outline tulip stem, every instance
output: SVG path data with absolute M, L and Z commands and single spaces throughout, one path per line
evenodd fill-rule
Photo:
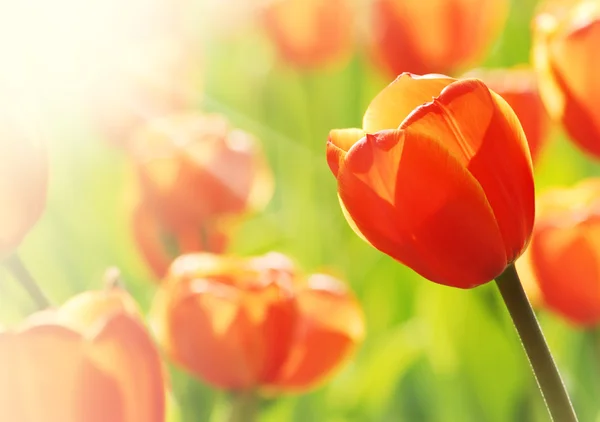
M 528 358 L 537 382 L 552 420 L 556 422 L 577 422 L 577 418 L 564 384 L 551 354 L 533 310 L 524 291 L 514 265 L 510 264 L 506 269 L 496 280 L 497 285 L 518 333 Z
M 51 303 L 42 291 L 31 274 L 26 267 L 18 254 L 14 253 L 14 254 L 5 259 L 3 263 L 6 268 L 11 272 L 14 277 L 27 292 L 39 309 L 45 309 L 51 306 Z
M 235 393 L 232 398 L 231 412 L 229 416 L 228 422 L 253 422 L 257 419 L 258 407 L 257 397 L 254 391 L 242 391 Z

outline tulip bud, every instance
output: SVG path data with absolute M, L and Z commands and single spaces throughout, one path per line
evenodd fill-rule
M 551 189 L 539 197 L 537 203 L 537 216 L 530 246 L 517 264 L 518 269 L 530 267 L 530 271 L 521 273 L 524 285 L 528 291 L 539 297 L 540 306 L 544 306 L 578 325 L 588 326 L 600 323 L 600 239 L 600 179 L 588 179 L 569 189 L 561 188 Z
M 159 277 L 163 276 L 167 265 L 176 256 L 183 253 L 200 251 L 221 252 L 226 248 L 228 233 L 233 219 L 251 211 L 264 207 L 272 195 L 273 183 L 271 175 L 255 139 L 250 135 L 240 130 L 231 129 L 226 119 L 218 115 L 188 114 L 169 116 L 153 121 L 136 132 L 131 144 L 131 150 L 140 183 L 141 199 L 134 216 L 134 233 L 141 250 Z
M 552 2 L 538 14 L 533 23 L 533 63 L 539 75 L 541 96 L 551 117 L 561 122 L 571 139 L 581 148 L 596 157 L 600 157 L 600 110 L 597 105 L 597 99 L 600 94 L 600 83 L 597 78 L 600 67 L 600 60 L 595 52 L 600 39 L 600 4 L 595 1 L 584 0 L 575 2 Z
M 397 75 L 403 72 L 410 72 L 419 74 L 434 73 L 449 73 L 459 68 L 467 66 L 482 56 L 498 34 L 507 17 L 508 1 L 504 0 L 372 0 L 372 24 L 369 29 L 371 37 L 370 49 L 374 52 L 376 61 L 391 75 Z
M 138 317 L 132 314 L 134 303 L 124 292 L 115 290 L 107 292 L 87 292 L 72 299 L 57 311 L 46 311 L 36 314 L 19 330 L 0 332 L 0 407 L 6 421 L 91 422 L 163 422 L 165 417 L 165 387 L 159 354 Z
M 183 255 L 174 261 L 154 303 L 153 314 L 159 340 L 170 357 L 178 364 L 213 386 L 234 390 L 252 390 L 263 388 L 275 393 L 309 389 L 329 375 L 343 363 L 363 336 L 364 327 L 360 308 L 338 281 L 324 276 L 314 276 L 305 283 L 299 278 L 289 259 L 277 253 L 250 259 L 243 259 L 207 254 Z
M 0 109 L 0 204 L 0 258 L 4 257 L 12 252 L 21 242 L 27 233 L 41 216 L 46 204 L 46 200 L 48 177 L 48 159 L 46 149 L 32 129 L 32 123 L 19 121 L 11 115 Z
M 338 182 L 338 191 L 343 211 L 351 227 L 371 245 L 411 268 L 424 277 L 438 283 L 461 288 L 471 288 L 494 279 L 524 251 L 530 237 L 534 216 L 534 191 L 531 161 L 524 133 L 514 112 L 502 98 L 476 79 L 457 80 L 439 75 L 418 76 L 403 74 L 376 96 L 365 113 L 362 129 L 344 129 L 331 131 L 327 145 L 327 157 L 330 167 Z
M 299 67 L 313 67 L 337 62 L 349 57 L 352 50 L 354 17 L 350 2 L 346 0 L 275 0 L 266 6 L 264 17 L 264 27 L 283 59 Z
M 526 136 L 532 158 L 534 162 L 548 139 L 548 134 L 550 127 L 550 121 L 540 97 L 539 93 L 536 73 L 525 67 L 516 67 L 511 69 L 496 69 L 492 70 L 478 69 L 467 73 L 464 77 L 481 79 L 489 88 L 501 96 L 510 106 L 518 117 Z

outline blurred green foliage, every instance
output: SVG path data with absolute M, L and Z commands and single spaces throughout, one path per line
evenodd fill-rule
M 307 273 L 324 268 L 334 269 L 351 284 L 365 310 L 369 335 L 353 360 L 328 384 L 306 395 L 285 397 L 263 403 L 261 422 L 297 421 L 302 422 L 382 421 L 463 422 L 548 421 L 544 407 L 516 334 L 493 283 L 465 292 L 429 283 L 360 240 L 346 224 L 337 201 L 336 184 L 325 162 L 325 141 L 331 128 L 360 126 L 362 114 L 371 98 L 388 82 L 371 67 L 365 53 L 358 51 L 347 66 L 307 71 L 295 70 L 278 61 L 266 38 L 254 28 L 227 38 L 204 37 L 204 97 L 200 109 L 226 114 L 236 126 L 255 134 L 262 142 L 276 180 L 276 194 L 265 211 L 246 220 L 230 251 L 247 256 L 277 250 L 291 255 Z M 58 304 L 77 292 L 100 287 L 103 271 L 111 265 L 120 267 L 126 285 L 147 311 L 156 286 L 135 246 L 131 233 L 129 196 L 132 173 L 124 153 L 104 143 L 80 115 L 68 115 L 52 122 L 50 191 L 47 212 L 20 248 L 22 257 L 51 300 Z M 600 334 L 570 327 L 556 317 L 542 312 L 541 322 L 582 421 L 600 420 Z M 216 391 L 174 368 L 170 420 L 184 422 L 219 421 L 226 412 L 228 395 Z M 585 176 L 600 175 L 600 168 L 572 146 L 557 128 L 536 169 L 537 190 L 559 184 L 570 184 Z M 530 21 L 535 5 L 533 0 L 515 0 L 506 29 L 483 64 L 498 67 L 529 62 Z M 7 274 L 0 272 L 0 324 L 10 326 L 34 310 L 32 303 Z

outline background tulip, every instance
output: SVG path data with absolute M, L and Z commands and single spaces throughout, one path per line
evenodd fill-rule
M 533 34 L 534 42 L 532 54 L 535 67 L 539 75 L 541 95 L 551 116 L 562 123 L 570 138 L 579 146 L 596 157 L 600 157 L 600 113 L 597 100 L 600 94 L 600 84 L 596 76 L 600 68 L 600 61 L 596 53 L 596 47 L 600 41 L 600 7 L 597 2 L 584 0 L 575 2 L 552 2 L 540 12 L 533 22 Z
M 134 233 L 140 248 L 159 276 L 164 275 L 165 265 L 178 254 L 196 251 L 221 252 L 226 246 L 225 226 L 231 224 L 232 218 L 264 207 L 272 195 L 272 182 L 270 173 L 255 139 L 250 135 L 240 130 L 231 129 L 227 120 L 223 116 L 190 113 L 170 116 L 154 121 L 137 131 L 131 143 L 131 153 L 138 174 L 141 198 L 133 218 Z
M 342 364 L 363 336 L 364 327 L 360 308 L 338 280 L 322 275 L 311 276 L 306 283 L 299 279 L 289 259 L 279 254 L 272 254 L 245 260 L 209 254 L 194 254 L 180 257 L 174 262 L 155 302 L 153 315 L 160 342 L 174 361 L 198 377 L 217 387 L 235 390 L 252 390 L 262 387 L 275 392 L 306 390 L 324 379 Z
M 600 254 L 598 247 L 600 240 L 600 217 L 597 212 L 600 202 L 600 179 L 588 179 L 569 189 L 551 189 L 540 196 L 537 202 L 537 216 L 531 244 L 522 259 L 518 261 L 518 268 L 529 266 L 531 270 L 523 273 L 525 286 L 532 285 L 528 290 L 539 296 L 540 305 L 545 306 L 578 325 L 588 326 L 600 323 L 600 274 L 599 270 Z
M 21 242 L 27 233 L 40 217 L 45 207 L 48 178 L 48 159 L 46 149 L 40 139 L 34 122 L 28 121 L 12 112 L 4 111 L 0 105 L 0 203 L 4 205 L 0 206 L 0 258 L 4 257 L 12 252 Z
M 416 76 L 404 73 L 377 95 L 364 114 L 363 129 L 332 130 L 327 145 L 327 156 L 330 167 L 338 182 L 338 192 L 345 216 L 355 231 L 375 247 L 411 268 L 426 278 L 435 282 L 461 288 L 474 287 L 492 280 L 522 253 L 530 237 L 534 213 L 533 180 L 531 162 L 525 136 L 516 116 L 504 100 L 477 80 L 456 80 L 438 75 Z
M 550 125 L 550 121 L 540 97 L 538 89 L 537 75 L 533 70 L 525 67 L 517 67 L 509 69 L 479 69 L 468 72 L 464 77 L 479 78 L 492 90 L 501 96 L 510 106 L 518 117 L 526 136 L 532 158 L 534 162 L 548 139 Z
M 369 47 L 374 51 L 376 60 L 388 74 L 395 76 L 403 72 L 410 72 L 419 74 L 434 73 L 450 73 L 459 68 L 467 66 L 483 56 L 503 26 L 507 15 L 508 1 L 499 0 L 372 0 L 372 22 L 368 29 L 371 40 Z
M 324 2 L 317 0 L 274 0 L 265 6 L 264 17 L 264 28 L 283 59 L 291 64 L 301 67 L 312 67 L 334 63 L 348 57 L 352 50 L 354 17 L 351 2 L 347 0 L 332 0 Z
M 140 320 L 131 314 L 133 303 L 123 292 L 117 290 L 108 292 L 88 292 L 73 298 L 60 309 L 35 314 L 19 330 L 0 332 L 0 404 L 3 419 L 21 422 L 45 421 L 54 422 L 106 421 L 125 422 L 164 422 L 165 390 L 162 368 L 158 353 Z M 43 360 L 39 357 L 43 350 Z

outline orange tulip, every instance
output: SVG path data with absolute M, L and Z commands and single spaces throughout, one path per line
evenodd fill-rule
M 0 258 L 4 257 L 12 252 L 21 242 L 27 233 L 42 215 L 46 202 L 48 175 L 48 159 L 45 147 L 35 135 L 32 122 L 21 122 L 3 110 L 0 110 L 0 204 Z
M 218 115 L 210 114 L 188 113 L 168 116 L 153 121 L 136 132 L 132 140 L 131 149 L 139 178 L 143 199 L 163 225 L 170 230 L 185 230 L 191 227 L 198 227 L 223 216 L 239 215 L 245 212 L 263 207 L 272 194 L 272 181 L 255 139 L 250 135 L 240 130 L 231 129 L 226 119 Z
M 374 51 L 376 60 L 392 75 L 408 72 L 423 74 L 436 72 L 447 73 L 470 64 L 482 56 L 498 34 L 504 23 L 507 15 L 508 1 L 504 0 L 373 0 L 372 5 L 371 45 L 370 49 Z
M 546 192 L 538 198 L 537 207 L 538 211 L 531 243 L 525 254 L 517 263 L 517 268 L 530 267 L 530 272 L 521 274 L 525 287 L 531 286 L 528 290 L 538 295 L 540 304 L 552 310 L 578 325 L 592 325 L 600 323 L 600 179 L 588 179 L 569 189 L 553 189 Z
M 349 57 L 352 51 L 354 18 L 350 2 L 346 0 L 275 0 L 266 6 L 264 17 L 264 27 L 283 59 L 299 67 L 313 67 L 337 62 Z
M 522 253 L 530 237 L 534 216 L 534 191 L 531 161 L 524 133 L 514 112 L 502 98 L 476 79 L 457 80 L 439 75 L 418 76 L 403 74 L 376 96 L 365 113 L 362 129 L 343 129 L 331 131 L 327 145 L 327 156 L 330 167 L 338 182 L 338 191 L 345 216 L 356 233 L 376 248 L 411 268 L 429 280 L 454 287 L 469 288 L 488 282 L 496 277 Z
M 518 67 L 510 69 L 500 69 L 490 70 L 478 69 L 467 73 L 465 77 L 481 79 L 490 89 L 502 96 L 511 107 L 519 119 L 526 135 L 531 155 L 534 162 L 547 139 L 550 126 L 550 121 L 540 97 L 538 89 L 537 76 L 534 71 L 523 67 Z
M 235 390 L 252 390 L 262 387 L 276 392 L 305 390 L 321 382 L 345 361 L 362 337 L 364 329 L 362 315 L 357 303 L 338 281 L 328 276 L 316 275 L 304 282 L 299 278 L 291 262 L 284 255 L 272 254 L 246 260 L 209 254 L 183 255 L 173 263 L 156 299 L 153 313 L 160 342 L 174 362 L 216 387 Z
M 3 420 L 23 422 L 45 421 L 50 422 L 163 422 L 165 417 L 165 391 L 162 366 L 157 350 L 137 316 L 132 299 L 118 289 L 105 292 L 88 292 L 75 297 L 57 311 L 44 311 L 34 315 L 20 330 L 0 332 L 0 407 Z
M 600 83 L 597 79 L 597 74 L 600 69 L 600 59 L 596 53 L 596 47 L 600 41 L 600 3 L 588 0 L 576 2 L 552 2 L 534 20 L 533 62 L 539 75 L 541 96 L 551 116 L 562 123 L 568 134 L 579 147 L 600 158 L 600 109 L 597 102 L 600 97 Z

